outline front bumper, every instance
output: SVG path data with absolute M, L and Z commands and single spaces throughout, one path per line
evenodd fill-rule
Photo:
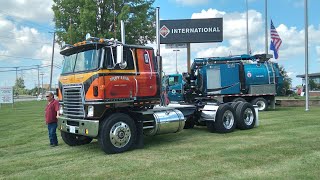
M 94 138 L 98 136 L 99 126 L 99 122 L 100 121 L 96 120 L 76 119 L 64 117 L 65 116 L 62 116 L 58 117 L 58 128 L 62 131 L 74 134 L 87 136 L 92 137 Z

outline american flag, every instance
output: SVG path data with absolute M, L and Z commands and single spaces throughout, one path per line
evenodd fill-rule
M 271 39 L 270 50 L 273 50 L 274 51 L 274 55 L 275 59 L 278 59 L 278 52 L 280 47 L 282 43 L 282 41 L 279 35 L 276 30 L 276 29 L 273 24 L 272 19 L 271 22 L 271 31 L 270 29 Z

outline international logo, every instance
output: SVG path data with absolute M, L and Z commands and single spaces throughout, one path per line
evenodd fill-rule
M 170 31 L 164 24 L 160 29 L 160 34 L 163 38 L 167 38 L 166 37 L 170 32 Z

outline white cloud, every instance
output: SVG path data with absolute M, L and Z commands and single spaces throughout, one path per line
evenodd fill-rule
M 310 43 L 315 44 L 320 44 L 320 25 L 319 23 L 318 27 L 317 29 L 314 25 L 310 25 L 308 28 L 309 37 L 308 38 Z
M 180 4 L 186 6 L 190 6 L 201 5 L 206 4 L 210 1 L 208 0 L 173 0 L 178 4 Z
M 20 66 L 19 70 L 20 69 L 28 69 L 30 70 L 18 71 L 18 77 L 23 76 L 27 88 L 33 88 L 35 84 L 35 79 L 37 83 L 37 70 L 33 70 L 28 68 L 36 68 L 35 64 L 36 65 L 42 65 L 40 66 L 50 65 L 51 60 L 52 48 L 52 35 L 47 32 L 49 31 L 41 31 L 35 27 L 21 26 L 20 24 L 0 16 L 0 32 L 1 36 L 0 47 L 0 67 L 11 67 Z M 13 85 L 15 81 L 15 72 L 0 72 L 0 85 Z M 44 83 L 49 83 L 50 71 L 50 66 L 45 68 L 41 68 L 41 72 L 45 73 L 44 79 Z M 59 48 L 57 44 L 56 47 L 54 64 L 58 64 L 61 65 L 61 61 L 62 57 L 59 53 Z M 55 68 L 54 69 L 54 74 L 53 78 L 58 77 L 60 70 Z M 1 69 L 1 71 L 8 70 L 13 70 L 12 69 Z M 22 66 L 30 66 L 28 67 L 20 67 Z
M 215 9 L 209 8 L 211 9 L 206 10 L 208 11 L 204 10 L 203 10 L 199 13 L 193 13 L 191 17 L 191 19 L 195 19 L 208 18 L 220 18 L 222 17 L 227 13 L 223 11 L 219 11 Z
M 47 23 L 53 20 L 53 12 L 51 8 L 53 4 L 53 0 L 11 0 L 7 1 L 3 0 L 4 1 L 0 1 L 0 14 L 4 16 L 13 16 L 16 22 L 17 21 L 26 20 L 43 23 Z
M 223 46 L 218 46 L 220 47 L 213 48 L 209 48 L 198 52 L 196 56 L 197 57 L 209 57 L 226 56 L 228 54 L 232 53 L 231 51 L 230 53 L 230 48 Z
M 209 18 L 223 18 L 223 35 L 224 41 L 229 45 L 227 46 L 223 45 L 223 47 L 211 48 L 207 49 L 203 49 L 199 52 L 197 52 L 197 57 L 206 57 L 210 54 L 212 56 L 227 56 L 231 54 L 235 55 L 236 54 L 244 54 L 246 51 L 246 12 L 241 13 L 237 12 L 232 13 L 228 13 L 211 8 L 207 10 L 203 10 L 199 13 L 193 13 L 191 17 L 192 19 Z M 259 35 L 264 32 L 264 29 L 262 15 L 261 13 L 254 10 L 249 10 L 248 15 L 249 24 L 250 44 L 253 51 L 262 51 L 262 47 L 264 43 L 263 38 Z M 218 53 L 216 55 L 213 53 Z

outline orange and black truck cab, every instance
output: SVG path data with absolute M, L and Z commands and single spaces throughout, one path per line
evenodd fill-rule
M 153 48 L 144 46 L 134 45 L 125 45 L 100 41 L 96 42 L 88 41 L 84 41 L 68 47 L 62 50 L 61 53 L 64 57 L 63 69 L 59 81 L 58 96 L 60 103 L 60 110 L 62 115 L 59 118 L 59 128 L 63 131 L 93 137 L 98 136 L 99 121 L 110 113 L 127 109 L 142 109 L 149 108 L 156 104 L 159 104 L 160 94 L 160 81 L 157 64 Z M 68 124 L 76 126 L 76 129 L 68 129 Z

